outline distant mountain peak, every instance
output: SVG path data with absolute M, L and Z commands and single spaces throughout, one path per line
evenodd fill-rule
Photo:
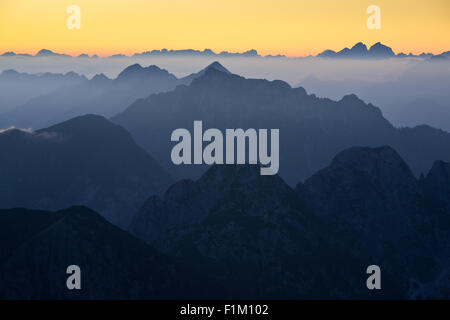
M 42 49 L 34 56 L 37 57 L 57 57 L 55 56 L 62 57 L 71 57 L 70 55 L 64 54 L 60 54 L 47 49 Z
M 98 74 L 96 74 L 91 80 L 91 81 L 98 82 L 110 80 L 107 76 L 102 73 Z
M 42 57 L 45 56 L 53 56 L 57 55 L 56 53 L 50 50 L 46 49 L 41 49 L 36 55 L 37 57 L 42 56 Z
M 14 76 L 19 74 L 20 73 L 15 70 L 11 69 L 6 69 L 8 70 L 4 70 L 1 74 L 2 75 L 9 76 L 14 75 Z
M 228 70 L 221 64 L 217 61 L 215 61 L 209 65 L 205 68 L 205 70 L 213 68 L 214 69 L 222 72 L 229 73 L 231 72 Z
M 340 102 L 345 103 L 363 103 L 364 105 L 364 101 L 361 99 L 355 94 L 348 94 L 344 96 L 343 96 Z
M 220 72 L 218 73 L 233 74 L 228 70 L 221 64 L 217 61 L 214 61 L 214 62 L 208 65 L 208 66 L 196 73 L 193 73 L 187 76 L 180 79 L 182 83 L 189 84 L 195 79 L 199 78 L 203 76 L 211 71 Z
M 356 43 L 351 49 L 353 51 L 358 51 L 365 52 L 367 51 L 367 47 L 364 43 L 360 42 Z
M 331 50 L 325 50 L 316 56 L 320 57 L 331 58 L 354 58 L 358 59 L 385 58 L 395 57 L 395 54 L 391 48 L 382 44 L 378 42 L 373 45 L 368 50 L 366 45 L 361 42 L 357 42 L 351 49 L 345 48 L 338 52 Z
M 395 55 L 392 49 L 389 47 L 382 44 L 380 43 L 382 42 L 378 42 L 376 43 L 370 47 L 369 52 L 370 55 L 378 57 L 391 57 L 395 56 Z
M 219 81 L 232 81 L 232 79 L 246 79 L 240 76 L 229 72 L 224 72 L 218 69 L 214 68 L 205 68 L 200 72 L 196 74 L 191 75 L 188 77 L 192 77 L 192 84 L 205 84 L 207 85 L 214 82 Z
M 120 78 L 129 74 L 133 74 L 140 71 L 144 69 L 140 64 L 136 63 L 127 67 L 122 71 L 119 73 L 118 78 Z
M 117 79 L 123 80 L 130 79 L 141 79 L 150 76 L 159 76 L 163 75 L 166 76 L 171 74 L 167 71 L 167 70 L 159 68 L 159 67 L 155 65 L 151 65 L 147 67 L 143 67 L 139 64 L 138 63 L 131 65 L 124 69 L 117 77 Z

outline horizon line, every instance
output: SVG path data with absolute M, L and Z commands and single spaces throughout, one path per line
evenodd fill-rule
M 24 50 L 4 49 L 0 56 L 8 56 L 9 52 L 11 56 L 18 55 L 22 55 L 28 57 L 37 57 L 37 55 L 43 51 L 48 51 L 49 55 L 58 55 L 76 58 L 81 56 L 96 57 L 100 58 L 129 57 L 137 56 L 141 55 L 176 54 L 178 53 L 188 55 L 190 50 L 194 55 L 199 54 L 216 56 L 220 55 L 234 57 L 238 56 L 249 57 L 269 57 L 292 58 L 301 58 L 316 57 L 326 51 L 338 52 L 345 49 L 350 49 L 354 46 L 349 47 L 343 47 L 337 50 L 329 49 L 324 49 L 316 54 L 300 55 L 290 55 L 279 53 L 260 54 L 258 50 L 252 48 L 244 51 L 226 51 L 228 50 L 216 51 L 208 48 L 200 49 L 189 48 L 181 49 L 169 49 L 165 48 L 157 49 L 150 49 L 139 52 L 132 52 L 120 51 L 101 54 L 90 50 L 86 51 L 80 51 L 75 54 L 72 50 L 66 51 L 56 51 L 52 49 L 48 49 L 44 48 L 36 50 L 34 54 Z M 386 46 L 392 50 L 395 56 L 402 55 L 416 57 L 424 54 L 427 55 L 438 55 L 449 51 L 443 50 L 438 52 L 434 51 L 424 51 L 417 53 L 398 51 L 394 51 L 391 47 Z M 370 46 L 366 46 L 368 50 L 376 44 L 382 44 L 379 40 Z M 365 43 L 360 41 L 355 44 Z

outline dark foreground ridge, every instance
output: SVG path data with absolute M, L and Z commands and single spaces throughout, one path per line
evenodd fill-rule
M 124 231 L 114 226 L 90 209 L 80 206 L 76 206 L 55 212 L 18 209 L 0 210 L 0 297 L 11 299 L 154 299 L 209 298 L 212 293 L 224 293 L 219 289 L 211 285 L 206 278 L 193 273 Z M 81 290 L 67 290 L 66 281 L 69 276 L 66 272 L 67 267 L 75 264 L 80 267 L 82 274 Z

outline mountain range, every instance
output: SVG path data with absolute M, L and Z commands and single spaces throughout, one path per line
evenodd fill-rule
M 0 133 L 0 147 L 6 152 L 0 160 L 2 188 L 1 207 L 51 208 L 72 203 L 96 206 L 105 217 L 129 232 L 118 229 L 86 207 L 74 207 L 56 212 L 16 209 L 0 210 L 0 296 L 5 298 L 110 299 L 229 297 L 246 299 L 279 298 L 331 298 L 336 299 L 367 298 L 448 298 L 450 290 L 450 262 L 447 254 L 450 247 L 450 163 L 436 160 L 427 174 L 417 178 L 396 151 L 390 147 L 352 147 L 337 154 L 327 166 L 293 188 L 279 176 L 261 176 L 257 165 L 213 165 L 197 180 L 179 180 L 162 193 L 153 188 L 165 179 L 169 185 L 171 180 L 131 139 L 123 129 L 98 116 L 83 116 L 44 130 L 25 132 L 15 129 Z M 87 272 L 81 293 L 65 290 L 65 268 L 72 264 L 80 265 Z M 382 271 L 383 291 L 370 291 L 365 287 L 366 267 L 373 264 L 379 265 Z M 128 233 L 145 241 L 140 242 Z
M 410 57 L 425 58 L 429 58 L 437 56 L 444 57 L 445 59 L 445 52 L 439 55 L 434 55 L 430 53 L 423 53 L 418 55 L 401 53 L 395 54 L 391 48 L 378 42 L 373 45 L 368 49 L 366 45 L 361 42 L 357 42 L 353 47 L 349 48 L 345 48 L 337 52 L 329 49 L 325 50 L 317 55 L 317 57 L 326 58 L 337 58 L 360 59 L 384 59 L 396 57 L 401 58 Z
M 12 109 L 25 103 L 34 97 L 54 91 L 66 86 L 77 85 L 87 80 L 85 77 L 74 72 L 68 72 L 64 74 L 60 73 L 48 73 L 50 72 L 36 74 L 20 73 L 14 70 L 5 70 L 0 75 L 0 114 L 12 110 Z
M 395 128 L 383 115 L 379 108 L 350 93 L 337 101 L 309 94 L 302 87 L 294 88 L 280 80 L 248 79 L 232 73 L 216 61 L 199 72 L 180 78 L 156 66 L 130 65 L 113 80 L 101 74 L 89 80 L 74 74 L 44 76 L 66 84 L 0 116 L 0 125 L 43 128 L 38 130 L 12 128 L 0 131 L 0 239 L 0 298 L 21 299 L 179 299 L 216 298 L 254 299 L 381 299 L 450 298 L 450 133 L 424 125 L 410 128 Z M 172 131 L 179 128 L 192 129 L 194 120 L 202 120 L 204 128 L 280 129 L 280 174 L 261 177 L 259 165 L 174 166 L 170 158 Z M 79 265 L 83 273 L 83 291 L 66 290 L 66 267 L 73 264 Z M 367 266 L 380 265 L 383 290 L 366 290 Z M 344 54 L 357 56 L 357 52 L 381 57 L 391 53 L 381 44 L 374 49 L 359 45 Z M 39 81 L 38 76 L 8 72 L 4 76 L 31 81 Z
M 88 80 L 84 77 L 72 84 L 63 85 L 62 80 L 60 85 L 55 86 L 52 91 L 33 97 L 22 104 L 0 114 L 0 128 L 6 128 L 11 127 L 40 129 L 84 114 L 97 114 L 106 117 L 110 117 L 122 111 L 128 106 L 138 99 L 146 97 L 150 94 L 173 90 L 177 86 L 181 84 L 189 84 L 193 79 L 202 75 L 207 69 L 216 68 L 224 72 L 223 67 L 216 62 L 211 64 L 201 71 L 182 78 L 178 78 L 169 72 L 154 65 L 143 67 L 139 64 L 134 64 L 127 67 L 114 79 L 110 79 L 103 74 L 99 74 Z M 10 85 L 18 90 L 23 86 L 19 83 L 10 83 Z M 77 75 L 71 73 L 64 76 L 79 79 Z M 27 74 L 22 77 L 32 77 Z
M 345 48 L 337 52 L 329 49 L 323 51 L 315 56 L 317 57 L 334 58 L 375 58 L 379 59 L 395 57 L 403 58 L 408 57 L 431 58 L 438 57 L 438 59 L 448 59 L 448 51 L 440 54 L 424 53 L 417 55 L 411 53 L 407 54 L 402 52 L 395 54 L 391 48 L 378 42 L 373 45 L 368 50 L 366 45 L 360 41 L 351 48 Z M 188 56 L 199 57 L 217 57 L 221 58 L 228 57 L 272 58 L 288 58 L 284 55 L 267 55 L 263 56 L 253 49 L 243 52 L 232 52 L 224 51 L 217 53 L 210 49 L 198 50 L 193 49 L 171 50 L 166 49 L 146 51 L 139 53 L 135 53 L 130 56 L 135 57 L 151 56 L 156 57 L 184 57 Z M 26 57 L 64 57 L 62 58 L 73 57 L 69 55 L 57 53 L 47 49 L 42 49 L 33 56 L 32 54 L 17 54 L 11 51 L 5 52 L 0 56 L 7 57 L 13 57 L 17 56 Z M 129 56 L 122 54 L 115 54 L 106 58 L 125 58 Z M 88 54 L 79 54 L 77 58 L 89 58 Z M 98 55 L 92 55 L 91 58 L 98 58 Z
M 450 242 L 448 201 L 442 210 L 433 203 L 435 197 L 448 199 L 450 183 L 448 176 L 450 163 L 437 162 L 426 177 L 417 180 L 407 165 L 392 147 L 384 146 L 376 148 L 355 147 L 343 151 L 334 158 L 330 165 L 300 184 L 293 190 L 279 176 L 260 176 L 257 165 L 217 165 L 212 167 L 196 181 L 182 180 L 171 186 L 163 196 L 150 196 L 136 214 L 129 228 L 130 232 L 157 249 L 186 263 L 202 274 L 213 275 L 218 282 L 224 284 L 234 297 L 252 299 L 273 298 L 441 298 L 449 296 L 450 265 L 447 253 Z M 379 265 L 383 273 L 383 291 L 368 291 L 365 286 L 365 268 L 373 264 Z M 432 192 L 432 198 L 427 191 L 431 188 L 439 188 Z
M 138 143 L 146 150 L 176 178 L 198 178 L 207 168 L 200 165 L 173 165 L 170 156 L 171 145 L 169 139 L 172 132 L 178 128 L 192 128 L 195 120 L 202 119 L 204 128 L 216 128 L 223 130 L 230 128 L 255 128 L 280 129 L 280 176 L 292 185 L 308 177 L 327 164 L 339 151 L 354 146 L 373 146 L 392 145 L 406 161 L 416 175 L 428 171 L 435 159 L 450 161 L 450 134 L 428 126 L 420 126 L 412 128 L 395 128 L 384 118 L 380 110 L 371 104 L 367 104 L 354 95 L 346 95 L 339 102 L 307 94 L 303 88 L 293 88 L 282 80 L 271 81 L 256 79 L 249 79 L 223 71 L 217 68 L 210 68 L 201 76 L 193 80 L 190 85 L 182 85 L 170 92 L 151 95 L 145 99 L 138 100 L 111 120 L 127 129 Z
M 243 52 L 232 52 L 224 51 L 217 53 L 209 49 L 199 50 L 190 49 L 178 50 L 174 50 L 163 49 L 157 50 L 146 51 L 139 53 L 135 53 L 131 56 L 135 57 L 144 56 L 184 56 L 223 57 L 262 57 L 257 51 L 253 49 Z M 2 54 L 0 56 L 7 57 L 51 57 L 72 58 L 73 56 L 68 55 L 55 52 L 51 50 L 46 49 L 42 49 L 34 55 L 26 53 L 24 54 L 17 54 L 11 51 L 5 52 Z M 90 56 L 86 54 L 81 54 L 75 57 L 82 58 L 99 58 L 98 55 L 94 55 Z M 121 54 L 115 54 L 106 58 L 120 58 L 127 57 L 127 55 Z M 282 55 L 275 56 L 269 55 L 266 57 L 286 57 Z

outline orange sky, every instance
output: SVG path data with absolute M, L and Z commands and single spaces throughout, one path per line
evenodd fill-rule
M 392 47 L 395 52 L 440 52 L 450 50 L 450 0 L 444 0 L 317 0 L 313 1 L 291 0 L 59 0 L 0 0 L 0 52 L 9 51 L 34 53 L 43 48 L 74 55 L 82 53 L 97 54 L 103 56 L 118 53 L 130 54 L 155 49 L 183 49 L 190 48 L 202 50 L 207 47 L 217 52 L 224 50 L 235 52 L 255 49 L 262 54 L 285 54 L 289 56 L 301 56 L 318 53 L 328 48 L 338 50 L 361 41 L 369 45 L 379 41 Z M 381 30 L 368 30 L 366 8 L 373 3 L 381 8 Z M 81 30 L 69 30 L 66 26 L 67 15 L 66 8 L 74 4 L 81 8 Z

